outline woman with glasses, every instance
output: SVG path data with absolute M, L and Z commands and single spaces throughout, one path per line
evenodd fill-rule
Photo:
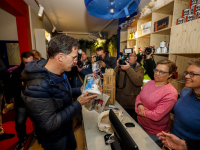
M 200 60 L 199 58 L 197 59 L 193 59 L 188 62 L 189 66 L 187 70 L 184 73 L 186 81 L 185 88 L 184 87 L 182 91 L 181 90 L 180 97 L 174 106 L 174 116 L 175 116 L 171 132 L 173 134 L 181 139 L 187 139 L 200 140 Z M 162 138 L 163 134 L 158 134 L 158 137 L 159 135 L 161 140 Z M 189 148 L 191 146 L 188 142 L 187 144 Z M 200 148 L 196 146 L 195 150 Z
M 137 119 L 139 123 L 142 127 L 149 135 L 160 147 L 162 146 L 162 142 L 158 139 L 157 134 L 162 131 L 168 132 L 169 128 L 168 123 L 170 119 L 170 112 L 172 109 L 178 97 L 178 94 L 176 90 L 168 81 L 168 79 L 172 77 L 172 76 L 175 71 L 176 66 L 175 63 L 174 63 L 169 60 L 162 60 L 158 62 L 154 72 L 154 80 L 147 82 L 143 87 L 139 95 L 137 96 L 135 106 L 135 110 L 138 115 Z

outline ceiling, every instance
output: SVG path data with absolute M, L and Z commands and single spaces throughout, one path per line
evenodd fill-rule
M 38 0 L 40 3 L 44 8 L 44 10 L 50 19 L 52 23 L 56 26 L 57 31 L 69 32 L 88 33 L 96 33 L 102 30 L 111 20 L 106 19 L 102 19 L 96 18 L 90 15 L 87 11 L 84 2 L 84 0 Z M 38 13 L 39 9 L 37 5 L 34 0 L 24 0 L 32 9 Z M 114 20 L 104 31 L 108 31 L 112 29 L 118 29 L 118 20 Z
M 56 28 L 57 31 L 69 32 L 82 33 L 97 33 L 100 31 L 108 32 L 112 30 L 112 31 L 115 30 L 117 34 L 118 24 L 118 20 L 113 20 L 110 24 L 108 23 L 112 21 L 108 19 L 102 19 L 91 16 L 87 11 L 85 5 L 84 0 L 38 0 L 40 4 L 44 7 L 44 10 Z M 37 14 L 39 10 L 39 8 L 37 4 L 36 4 L 34 0 L 24 0 Z M 147 3 L 151 0 L 141 0 L 140 6 L 138 7 L 141 7 L 141 3 Z M 47 19 L 44 18 L 44 22 L 51 28 L 53 27 L 48 23 Z

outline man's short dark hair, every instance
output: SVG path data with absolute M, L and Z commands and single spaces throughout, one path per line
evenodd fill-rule
M 21 54 L 21 58 L 28 58 L 32 56 L 33 58 L 34 56 L 35 55 L 31 52 L 24 52 Z
M 64 34 L 61 34 L 56 36 L 51 39 L 48 45 L 48 49 L 47 51 L 49 58 L 53 58 L 59 53 L 61 53 L 68 54 L 72 52 L 72 49 L 73 47 L 78 48 L 79 46 L 79 44 L 77 40 L 71 37 Z
M 100 51 L 103 50 L 104 52 L 104 48 L 103 47 L 100 47 L 96 48 L 96 51 Z

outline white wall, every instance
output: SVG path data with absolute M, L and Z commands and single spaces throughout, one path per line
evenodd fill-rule
M 43 29 L 50 33 L 51 33 L 52 27 L 51 25 L 47 20 L 45 16 L 44 15 L 43 20 L 39 19 L 38 15 L 36 11 L 40 10 L 39 9 L 39 7 L 37 8 L 33 8 L 29 6 L 30 22 L 31 28 L 32 44 L 32 49 L 36 49 L 37 51 L 36 47 L 35 38 L 35 29 Z M 44 57 L 43 55 L 42 57 Z
M 16 17 L 10 14 L 2 9 L 0 9 L 0 40 L 16 41 L 18 41 L 17 27 L 16 24 Z

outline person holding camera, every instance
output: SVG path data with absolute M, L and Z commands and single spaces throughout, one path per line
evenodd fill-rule
M 138 57 L 137 62 L 139 62 L 141 64 L 142 57 L 143 59 L 144 57 L 143 61 L 144 75 L 145 73 L 144 78 L 145 79 L 150 80 L 154 80 L 154 70 L 156 66 L 153 56 L 152 56 L 154 52 L 154 48 L 150 46 L 151 47 L 147 47 L 139 53 L 137 55 L 137 59 Z M 146 55 L 143 55 L 144 54 Z
M 137 57 L 135 52 L 128 54 L 128 61 L 130 62 L 125 61 L 125 65 L 120 65 L 119 61 L 120 59 L 117 60 L 117 65 L 115 69 L 114 70 L 116 74 L 116 82 L 117 88 L 116 95 L 116 99 L 121 106 L 126 110 L 133 119 L 136 119 L 135 106 L 135 101 L 138 94 L 140 93 L 144 75 L 144 70 L 141 66 L 136 60 L 137 60 Z
M 109 57 L 108 53 L 105 52 L 103 47 L 98 47 L 96 50 L 96 56 L 92 56 L 91 64 L 92 62 L 92 64 L 97 61 L 99 61 L 99 63 L 102 67 L 101 68 L 102 73 L 106 73 L 105 72 L 106 67 L 107 69 L 112 68 L 114 69 L 116 66 L 116 61 L 114 57 Z

